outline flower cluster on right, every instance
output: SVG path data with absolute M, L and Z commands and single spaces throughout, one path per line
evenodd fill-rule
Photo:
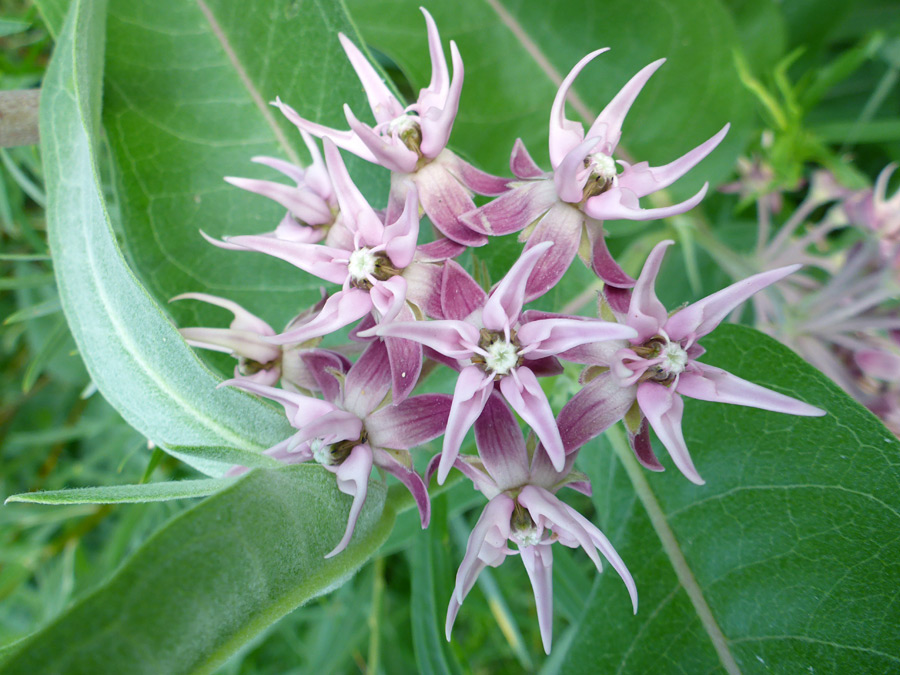
M 273 232 L 206 239 L 239 255 L 264 254 L 277 257 L 333 285 L 316 305 L 292 319 L 281 333 L 230 300 L 192 292 L 177 297 L 216 304 L 235 315 L 229 328 L 187 327 L 180 332 L 194 346 L 228 352 L 238 359 L 234 378 L 224 383 L 279 402 L 296 432 L 267 452 L 285 463 L 316 462 L 334 475 L 338 489 L 354 498 L 343 536 L 328 556 L 339 555 L 350 543 L 372 477 L 391 473 L 414 496 L 424 528 L 430 521 L 429 481 L 444 482 L 455 468 L 489 500 L 470 535 L 447 613 L 446 636 L 481 570 L 519 554 L 532 583 L 544 648 L 549 654 L 552 637 L 552 545 L 582 548 L 600 570 L 602 555 L 623 579 L 637 612 L 637 590 L 625 564 L 603 533 L 557 495 L 565 487 L 590 494 L 590 482 L 572 467 L 581 448 L 612 425 L 624 420 L 635 456 L 648 470 L 663 470 L 649 440 L 652 429 L 678 469 L 693 483 L 704 483 L 682 435 L 683 397 L 755 407 L 792 415 L 817 416 L 825 411 L 702 363 L 702 339 L 751 297 L 764 312 L 768 299 L 756 293 L 785 280 L 802 266 L 796 261 L 770 266 L 696 303 L 669 312 L 656 296 L 655 283 L 670 240 L 654 246 L 636 280 L 624 272 L 606 245 L 603 220 L 652 220 L 684 213 L 703 200 L 707 187 L 679 205 L 642 209 L 639 199 L 670 186 L 717 147 L 728 127 L 682 157 L 658 167 L 615 159 L 623 124 L 633 102 L 663 60 L 646 65 L 611 100 L 588 129 L 565 117 L 565 99 L 578 73 L 606 49 L 587 54 L 564 79 L 550 111 L 550 171 L 538 167 L 518 140 L 509 159 L 513 179 L 484 173 L 447 148 L 463 84 L 463 62 L 455 43 L 450 43 L 452 79 L 435 23 L 425 9 L 433 78 L 412 105 L 402 105 L 361 52 L 346 36 L 339 37 L 368 97 L 376 125 L 366 125 L 345 105 L 348 130 L 334 130 L 305 119 L 280 99 L 275 105 L 297 126 L 313 157 L 306 169 L 275 158 L 253 158 L 290 178 L 292 184 L 228 177 L 229 183 L 279 202 L 287 211 Z M 578 255 L 602 281 L 596 319 L 525 308 L 556 285 Z M 518 232 L 522 255 L 496 284 L 486 290 L 455 259 L 466 250 L 487 245 L 492 237 Z M 355 186 L 340 154 L 341 148 L 392 172 L 386 210 L 376 211 Z M 555 415 L 539 378 L 561 374 L 563 361 L 584 365 L 578 392 Z M 457 372 L 453 394 L 415 393 L 417 387 L 435 367 Z M 443 435 L 442 448 L 422 474 L 415 469 L 412 450 Z M 349 343 L 323 349 L 322 338 L 350 326 Z M 420 218 L 427 216 L 437 235 L 429 242 L 420 235 Z M 476 455 L 461 452 L 469 429 L 474 429 Z M 472 193 L 494 198 L 477 209 Z M 884 365 L 861 354 L 862 363 Z

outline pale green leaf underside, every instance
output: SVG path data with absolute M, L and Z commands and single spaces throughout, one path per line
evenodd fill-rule
M 332 560 L 323 558 L 343 535 L 351 499 L 337 490 L 333 475 L 316 466 L 296 465 L 274 470 L 256 470 L 175 518 L 149 539 L 108 583 L 76 604 L 42 631 L 16 645 L 3 668 L 4 675 L 23 673 L 65 673 L 69 675 L 120 673 L 151 675 L 212 672 L 238 648 L 295 607 L 343 583 L 378 548 L 390 531 L 394 518 L 392 510 L 383 511 L 385 490 L 382 483 L 373 482 L 350 547 Z
M 84 504 L 105 504 L 150 502 L 203 497 L 208 496 L 231 484 L 234 479 L 201 479 L 130 485 L 104 486 L 24 493 L 11 496 L 6 499 L 6 503 L 15 502 L 55 505 Z

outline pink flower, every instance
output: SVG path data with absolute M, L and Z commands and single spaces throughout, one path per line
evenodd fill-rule
M 900 188 L 891 197 L 887 198 L 888 182 L 899 164 L 893 163 L 885 167 L 878 176 L 873 189 L 863 190 L 853 194 L 843 202 L 842 207 L 851 223 L 863 226 L 875 233 L 879 240 L 882 252 L 886 260 L 890 261 L 899 272 L 900 270 Z
M 662 241 L 652 250 L 636 284 L 626 313 L 616 318 L 636 330 L 637 336 L 617 346 L 609 343 L 566 352 L 561 358 L 608 368 L 591 380 L 561 411 L 558 420 L 560 428 L 568 428 L 566 450 L 570 451 L 598 434 L 612 423 L 609 418 L 624 411 L 629 398 L 637 402 L 642 418 L 631 426 L 632 443 L 638 458 L 648 469 L 662 470 L 650 447 L 643 418 L 647 420 L 681 472 L 694 483 L 703 483 L 692 462 L 682 433 L 683 397 L 741 405 L 801 416 L 822 416 L 826 411 L 739 378 L 725 371 L 696 361 L 705 352 L 698 340 L 712 331 L 737 307 L 754 294 L 799 269 L 797 264 L 752 276 L 669 315 L 656 296 L 654 287 L 665 250 L 673 241 Z
M 315 461 L 336 476 L 338 489 L 354 498 L 345 532 L 339 543 L 326 557 L 337 555 L 349 544 L 358 517 L 366 499 L 369 478 L 374 465 L 397 478 L 411 491 L 419 510 L 422 527 L 426 527 L 430 518 L 430 504 L 426 487 L 422 479 L 413 469 L 409 449 L 436 438 L 445 429 L 450 403 L 448 395 L 426 394 L 410 398 L 397 405 L 383 405 L 391 389 L 386 348 L 382 342 L 376 341 L 369 346 L 345 375 L 323 362 L 315 373 L 325 400 L 290 392 L 242 379 L 230 380 L 223 383 L 266 397 L 283 405 L 290 423 L 298 432 L 266 453 L 287 463 Z
M 513 408 L 536 432 L 556 469 L 562 470 L 565 460 L 563 445 L 548 401 L 536 377 L 545 360 L 562 351 L 587 342 L 631 337 L 636 333 L 631 328 L 603 321 L 564 317 L 521 323 L 520 319 L 525 293 L 525 281 L 539 258 L 552 246 L 552 242 L 544 242 L 525 252 L 487 297 L 483 294 L 458 299 L 462 308 L 456 318 L 432 321 L 394 322 L 378 326 L 372 331 L 379 336 L 401 336 L 421 343 L 443 356 L 460 361 L 462 368 L 455 389 L 438 472 L 438 483 L 443 483 L 458 453 L 465 434 L 479 416 L 496 385 Z
M 311 363 L 329 363 L 331 367 L 343 371 L 350 367 L 349 361 L 343 356 L 330 350 L 315 348 L 319 340 L 315 339 L 306 343 L 282 347 L 271 343 L 268 339 L 275 335 L 275 331 L 265 322 L 230 300 L 202 293 L 185 293 L 172 298 L 169 302 L 188 299 L 197 300 L 225 308 L 235 316 L 228 328 L 187 327 L 178 330 L 191 346 L 228 353 L 239 360 L 234 371 L 235 377 L 266 385 L 275 385 L 280 379 L 283 386 L 291 390 L 306 391 L 319 391 L 319 387 L 311 372 Z M 319 303 L 291 321 L 288 327 L 301 325 L 319 311 L 325 302 L 325 296 Z
M 552 638 L 552 545 L 556 543 L 573 548 L 582 547 L 600 571 L 602 570 L 598 549 L 623 579 L 630 595 L 635 613 L 637 609 L 637 593 L 635 584 L 623 561 L 603 533 L 579 513 L 556 497 L 555 492 L 566 486 L 590 495 L 590 486 L 583 475 L 571 472 L 575 455 L 570 455 L 561 471 L 554 468 L 542 446 L 538 446 L 531 461 L 520 430 L 512 414 L 496 392 L 487 399 L 484 414 L 474 423 L 479 457 L 460 455 L 454 459 L 454 465 L 464 473 L 489 500 L 469 538 L 465 555 L 457 573 L 455 586 L 449 605 L 445 630 L 448 641 L 460 606 L 485 566 L 497 567 L 510 555 L 520 554 L 533 588 L 544 651 L 550 653 Z M 516 549 L 509 549 L 509 541 L 516 544 Z M 434 468 L 434 459 L 428 472 Z
M 343 109 L 351 130 L 335 130 L 304 119 L 291 107 L 278 100 L 274 103 L 296 127 L 318 137 L 331 139 L 336 145 L 366 160 L 383 166 L 394 172 L 387 218 L 392 219 L 404 203 L 408 180 L 416 186 L 422 207 L 437 228 L 457 244 L 455 256 L 467 246 L 482 246 L 487 238 L 471 230 L 459 220 L 458 215 L 475 208 L 470 192 L 488 195 L 502 194 L 506 189 L 507 179 L 491 176 L 477 169 L 446 149 L 458 108 L 463 79 L 463 65 L 456 43 L 450 42 L 453 76 L 451 80 L 436 24 L 428 12 L 421 8 L 426 20 L 433 75 L 428 87 L 420 91 L 417 101 L 404 108 L 357 47 L 344 34 L 339 34 L 340 41 L 365 90 L 376 124 L 371 127 L 359 121 L 347 105 Z
M 520 139 L 516 143 L 510 161 L 511 170 L 520 180 L 511 191 L 480 208 L 463 216 L 463 221 L 476 231 L 493 235 L 502 235 L 526 229 L 527 249 L 545 241 L 556 242 L 553 251 L 540 262 L 529 279 L 526 297 L 531 299 L 544 293 L 558 281 L 578 252 L 583 230 L 591 243 L 590 256 L 586 261 L 609 286 L 628 289 L 634 282 L 613 259 L 606 246 L 601 221 L 608 219 L 651 220 L 684 213 L 698 204 L 706 193 L 707 185 L 691 198 L 681 203 L 662 208 L 644 209 L 639 206 L 639 199 L 668 186 L 684 175 L 717 146 L 728 132 L 729 124 L 713 137 L 675 161 L 660 167 L 650 167 L 647 162 L 632 164 L 614 158 L 625 116 L 639 93 L 650 77 L 663 63 L 664 59 L 653 62 L 632 78 L 604 109 L 586 133 L 581 124 L 565 119 L 565 99 L 576 77 L 589 62 L 608 49 L 599 49 L 580 60 L 562 83 L 552 106 L 550 119 L 549 146 L 552 173 L 545 173 L 534 163 Z

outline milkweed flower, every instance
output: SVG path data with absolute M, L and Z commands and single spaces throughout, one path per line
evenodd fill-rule
M 521 139 L 516 141 L 510 161 L 511 170 L 521 181 L 511 184 L 511 191 L 463 216 L 463 221 L 473 229 L 487 235 L 504 235 L 526 229 L 520 239 L 527 240 L 526 250 L 544 241 L 554 241 L 554 250 L 537 264 L 528 282 L 526 297 L 532 299 L 543 294 L 559 280 L 577 253 L 584 233 L 590 245 L 585 261 L 606 284 L 615 288 L 630 288 L 634 282 L 613 259 L 605 243 L 602 221 L 609 219 L 650 220 L 681 214 L 696 206 L 706 194 L 707 184 L 689 200 L 671 206 L 647 209 L 639 207 L 639 199 L 668 186 L 684 175 L 715 148 L 728 132 L 729 124 L 714 136 L 675 161 L 661 167 L 650 167 L 647 161 L 633 164 L 614 158 L 625 117 L 634 101 L 650 77 L 666 60 L 661 59 L 646 66 L 627 83 L 604 109 L 585 133 L 583 125 L 565 118 L 565 99 L 576 77 L 587 64 L 609 48 L 593 51 L 580 60 L 563 81 L 551 108 L 549 131 L 549 150 L 552 172 L 544 172 L 530 157 Z
M 423 528 L 427 527 L 430 517 L 430 504 L 426 487 L 421 477 L 414 471 L 409 450 L 439 436 L 445 428 L 450 405 L 450 397 L 442 394 L 425 394 L 409 398 L 397 405 L 383 405 L 391 390 L 386 347 L 381 341 L 370 344 L 345 375 L 323 363 L 316 373 L 325 400 L 260 384 L 244 379 L 229 380 L 223 383 L 276 401 L 284 407 L 290 423 L 298 432 L 266 453 L 288 463 L 315 461 L 336 476 L 338 489 L 353 498 L 345 533 L 339 543 L 326 557 L 337 555 L 349 544 L 357 520 L 366 499 L 369 480 L 373 465 L 398 478 L 415 498 Z
M 492 176 L 477 169 L 446 148 L 458 110 L 464 72 L 462 60 L 455 42 L 449 41 L 454 75 L 451 80 L 436 24 L 430 14 L 422 7 L 427 27 L 432 74 L 429 86 L 421 90 L 417 101 L 404 108 L 359 49 L 344 34 L 339 34 L 340 42 L 363 86 L 376 122 L 374 128 L 362 123 L 346 104 L 343 109 L 351 130 L 336 130 L 304 119 L 292 108 L 278 99 L 274 104 L 300 129 L 318 137 L 331 139 L 338 146 L 366 160 L 387 168 L 393 172 L 387 216 L 390 220 L 402 209 L 409 184 L 415 185 L 423 209 L 437 229 L 456 244 L 448 246 L 456 256 L 467 246 L 482 246 L 488 241 L 485 236 L 472 230 L 459 220 L 459 215 L 476 207 L 470 194 L 495 195 L 505 192 L 508 179 Z
M 590 495 L 590 486 L 585 477 L 571 470 L 576 455 L 569 455 L 562 470 L 556 471 L 542 445 L 538 445 L 531 460 L 520 430 L 511 412 L 498 395 L 494 393 L 488 397 L 483 414 L 474 424 L 479 457 L 458 455 L 453 462 L 489 500 L 470 535 L 448 608 L 445 630 L 448 641 L 461 604 L 485 566 L 497 567 L 510 555 L 520 554 L 533 588 L 544 651 L 549 654 L 552 640 L 552 545 L 556 543 L 572 548 L 582 547 L 600 572 L 603 568 L 598 551 L 606 558 L 625 583 L 636 613 L 637 607 L 637 588 L 625 564 L 605 535 L 588 520 L 555 496 L 558 490 L 566 486 Z M 516 544 L 516 549 L 509 548 L 510 542 Z
M 272 344 L 268 339 L 276 334 L 269 324 L 252 314 L 236 303 L 227 299 L 202 293 L 185 293 L 172 298 L 170 302 L 192 299 L 214 305 L 229 311 L 235 316 L 228 328 L 200 327 L 187 327 L 179 329 L 180 333 L 191 346 L 227 353 L 239 360 L 234 371 L 234 377 L 245 379 L 264 385 L 274 385 L 281 380 L 282 386 L 295 391 L 319 391 L 320 387 L 312 373 L 312 361 L 343 371 L 350 367 L 350 362 L 342 355 L 331 350 L 317 348 L 320 339 L 313 339 L 304 343 L 280 346 Z M 298 326 L 310 320 L 325 303 L 325 297 L 318 303 L 289 322 L 288 329 Z
M 562 470 L 565 460 L 562 442 L 550 405 L 531 367 L 560 352 L 587 342 L 632 337 L 636 332 L 629 327 L 599 320 L 585 321 L 570 316 L 524 323 L 520 321 L 524 299 L 526 279 L 538 260 L 554 244 L 544 241 L 524 253 L 489 295 L 467 299 L 471 303 L 467 318 L 411 322 L 393 322 L 380 325 L 371 331 L 380 336 L 400 336 L 416 341 L 446 357 L 458 360 L 462 366 L 455 388 L 438 471 L 438 482 L 443 483 L 452 467 L 466 433 L 481 413 L 495 385 L 514 409 L 534 430 L 555 468 Z
M 649 444 L 644 425 L 645 418 L 668 451 L 678 469 L 693 483 L 704 484 L 692 461 L 682 433 L 683 396 L 703 400 L 741 405 L 800 416 L 822 416 L 825 411 L 801 401 L 767 389 L 697 360 L 705 351 L 698 341 L 717 327 L 731 311 L 753 295 L 799 269 L 798 264 L 751 276 L 669 315 L 655 293 L 654 286 L 666 248 L 675 242 L 668 240 L 658 243 L 651 252 L 636 283 L 626 313 L 614 313 L 619 321 L 635 329 L 637 335 L 616 349 L 613 343 L 566 352 L 561 357 L 572 361 L 586 363 L 603 369 L 563 407 L 558 418 L 559 425 L 577 427 L 577 432 L 570 432 L 568 452 L 609 427 L 609 415 L 603 416 L 599 412 L 623 409 L 623 396 L 636 402 L 637 407 L 631 415 L 626 414 L 633 447 L 637 457 L 646 468 L 662 470 Z

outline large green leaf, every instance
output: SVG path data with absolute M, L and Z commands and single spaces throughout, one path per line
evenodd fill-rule
M 818 405 L 830 412 L 825 418 L 799 418 L 723 404 L 688 401 L 685 414 L 685 436 L 706 486 L 693 486 L 670 465 L 664 474 L 646 473 L 619 441 L 614 454 L 607 445 L 586 447 L 580 459 L 591 473 L 595 486 L 609 486 L 594 495 L 601 521 L 637 580 L 641 607 L 634 617 L 621 582 L 608 572 L 598 578 L 562 673 L 827 672 L 831 673 L 900 672 L 900 536 L 900 443 L 878 420 L 785 347 L 747 328 L 725 325 L 703 341 L 709 351 L 703 360 L 746 378 Z
M 337 490 L 334 476 L 317 466 L 296 465 L 272 470 L 257 470 L 181 515 L 157 532 L 106 585 L 81 601 L 40 632 L 11 648 L 14 652 L 3 665 L 4 675 L 19 673 L 64 673 L 68 675 L 122 673 L 149 675 L 210 672 L 269 625 L 303 603 L 342 584 L 382 544 L 395 519 L 391 508 L 384 509 L 384 484 L 373 482 L 350 547 L 333 559 L 324 558 L 344 532 L 351 499 Z
M 665 164 L 711 136 L 730 120 L 734 129 L 719 148 L 675 188 L 676 194 L 693 194 L 705 179 L 717 184 L 727 177 L 746 139 L 751 107 L 733 69 L 732 51 L 738 39 L 731 17 L 718 0 L 655 0 L 639 3 L 615 0 L 600 3 L 581 0 L 560 3 L 523 0 L 464 0 L 452 3 L 403 0 L 387 4 L 376 0 L 347 0 L 351 12 L 367 42 L 396 61 L 416 89 L 427 85 L 430 76 L 424 21 L 416 6 L 423 3 L 434 16 L 444 40 L 456 39 L 465 65 L 465 83 L 451 144 L 492 171 L 508 174 L 508 156 L 516 137 L 522 137 L 535 159 L 547 168 L 547 137 L 551 104 L 561 78 L 587 53 L 603 46 L 612 48 L 584 70 L 575 84 L 576 102 L 570 115 L 593 118 L 631 76 L 652 61 L 665 56 L 669 61 L 651 80 L 628 115 L 621 144 L 635 159 Z
M 109 222 L 99 179 L 96 151 L 103 52 L 104 2 L 79 2 L 74 4 L 44 82 L 40 123 L 48 199 L 49 238 L 62 305 L 81 354 L 98 388 L 132 426 L 162 446 L 179 446 L 190 450 L 178 454 L 205 471 L 215 475 L 228 465 L 203 459 L 203 448 L 209 448 L 221 458 L 221 447 L 260 451 L 286 437 L 288 427 L 281 412 L 239 391 L 215 388 L 219 381 L 194 355 L 156 303 L 131 272 L 119 250 Z

